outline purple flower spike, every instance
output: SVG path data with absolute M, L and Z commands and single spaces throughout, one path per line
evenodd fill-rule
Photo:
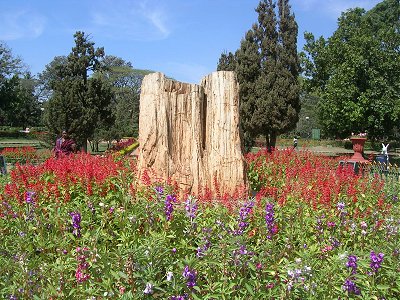
M 173 206 L 174 205 L 172 204 L 176 202 L 176 197 L 173 195 L 167 195 L 165 202 L 165 207 L 164 209 L 166 218 L 169 222 L 172 218 Z
M 161 198 L 162 194 L 163 196 L 164 190 L 162 186 L 158 186 L 156 187 L 155 188 L 155 189 L 157 193 Z
M 268 232 L 267 238 L 270 239 L 277 233 L 277 227 L 275 226 L 274 209 L 274 204 L 272 203 L 267 203 L 266 208 L 266 212 L 265 219 Z
M 189 266 L 185 266 L 184 270 L 182 274 L 182 275 L 187 281 L 187 286 L 188 288 L 192 288 L 196 285 L 196 281 L 197 273 L 196 271 L 190 269 Z
M 82 236 L 80 231 L 81 229 L 80 225 L 81 221 L 81 216 L 79 212 L 71 212 L 70 215 L 72 218 L 73 234 L 78 237 Z
M 349 255 L 348 258 L 348 262 L 347 260 L 346 267 L 353 269 L 352 270 L 352 274 L 355 274 L 357 269 L 357 256 L 353 255 Z
M 371 261 L 370 266 L 373 272 L 376 273 L 381 267 L 381 265 L 383 261 L 384 255 L 383 253 L 379 253 L 377 256 L 374 251 L 371 251 L 370 256 Z
M 344 284 L 342 288 L 350 294 L 360 295 L 361 293 L 361 291 L 360 290 L 352 280 L 348 278 L 349 279 L 346 279 Z
M 35 192 L 31 192 L 30 191 L 26 192 L 26 203 L 35 204 L 34 201 L 34 199 L 33 199 L 36 193 Z
M 185 206 L 186 214 L 190 219 L 194 219 L 196 216 L 196 212 L 198 207 L 197 206 L 195 198 L 189 196 L 187 200 L 185 202 Z
M 244 203 L 244 205 L 240 208 L 238 224 L 239 229 L 235 231 L 236 236 L 237 235 L 240 235 L 244 233 L 245 229 L 248 227 L 249 223 L 247 222 L 246 221 L 250 215 L 254 206 L 254 201 L 252 200 L 247 201 L 249 202 Z

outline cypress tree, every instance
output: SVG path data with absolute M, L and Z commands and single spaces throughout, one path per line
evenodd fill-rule
M 110 85 L 105 82 L 100 76 L 88 76 L 95 72 L 102 72 L 101 60 L 104 55 L 104 48 L 99 48 L 95 49 L 93 44 L 83 32 L 78 32 L 74 35 L 75 41 L 75 47 L 72 48 L 72 52 L 68 55 L 66 63 L 56 67 L 57 79 L 51 82 L 51 87 L 53 90 L 53 94 L 47 104 L 45 112 L 46 122 L 51 132 L 57 134 L 62 130 L 67 130 L 76 141 L 78 145 L 86 151 L 87 145 L 87 141 L 93 134 L 100 121 L 112 121 L 111 117 L 110 104 L 114 96 Z
M 244 39 L 242 39 L 240 50 L 236 51 L 236 70 L 238 81 L 240 85 L 239 95 L 240 97 L 240 109 L 241 127 L 243 132 L 244 144 L 246 150 L 250 150 L 253 145 L 256 136 L 253 121 L 252 122 L 254 108 L 256 107 L 257 99 L 255 91 L 256 89 L 256 81 L 260 74 L 261 69 L 260 66 L 261 59 L 257 44 L 255 35 L 253 30 L 249 30 L 246 34 Z
M 222 53 L 218 63 L 217 70 L 218 71 L 235 71 L 236 65 L 236 60 L 235 55 L 231 52 L 228 53 L 224 52 L 225 53 Z
M 241 124 L 246 136 L 252 139 L 259 135 L 265 135 L 266 143 L 269 150 L 275 147 L 277 135 L 293 130 L 298 120 L 298 114 L 300 110 L 300 101 L 299 97 L 300 89 L 298 80 L 299 66 L 297 51 L 297 40 L 298 28 L 293 14 L 290 13 L 289 0 L 278 0 L 278 8 L 272 0 L 262 0 L 256 9 L 258 20 L 246 34 L 235 54 L 235 68 L 240 86 Z M 223 63 L 225 57 L 221 56 L 219 67 L 224 68 Z M 278 16 L 275 14 L 278 9 Z

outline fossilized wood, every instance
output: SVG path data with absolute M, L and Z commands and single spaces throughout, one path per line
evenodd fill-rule
M 220 194 L 232 194 L 236 188 L 246 186 L 247 182 L 246 177 L 245 162 L 242 151 L 242 143 L 239 131 L 239 88 L 233 72 L 215 72 L 203 78 L 200 85 L 183 83 L 168 79 L 161 73 L 153 73 L 146 76 L 142 83 L 140 99 L 139 134 L 139 147 L 138 170 L 140 175 L 145 170 L 149 170 L 162 180 L 172 179 L 188 192 L 196 193 L 205 187 L 210 188 L 212 192 L 216 193 L 217 189 L 214 183 L 218 182 Z

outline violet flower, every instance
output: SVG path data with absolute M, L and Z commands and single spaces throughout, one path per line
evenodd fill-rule
M 338 210 L 341 212 L 343 212 L 345 208 L 345 203 L 343 202 L 338 202 L 337 205 Z
M 170 300 L 183 300 L 188 299 L 188 295 L 186 294 L 182 295 L 184 296 L 172 296 L 171 295 Z
M 26 203 L 29 203 L 33 205 L 35 204 L 33 197 L 34 197 L 36 193 L 35 192 L 31 192 L 29 191 L 27 192 L 26 193 Z
M 384 255 L 383 253 L 379 253 L 377 256 L 374 251 L 371 251 L 370 256 L 371 261 L 370 266 L 374 274 L 375 273 L 381 268 L 381 265 L 383 261 Z
M 142 292 L 145 294 L 152 294 L 153 292 L 153 286 L 152 284 L 148 282 L 147 284 L 146 282 L 146 286 L 144 291 Z
M 163 196 L 164 190 L 162 186 L 158 186 L 156 187 L 155 188 L 156 193 L 157 191 L 157 196 L 161 198 Z
M 80 225 L 81 221 L 81 216 L 79 212 L 71 212 L 70 215 L 72 218 L 72 225 L 74 229 L 73 230 L 73 234 L 78 237 L 82 236 L 80 231 L 81 229 Z
M 357 256 L 353 255 L 349 255 L 348 258 L 348 262 L 347 260 L 346 267 L 353 269 L 352 270 L 352 274 L 355 274 L 357 269 Z
M 182 274 L 182 275 L 187 281 L 186 285 L 187 285 L 188 288 L 193 288 L 196 284 L 197 272 L 193 270 L 190 269 L 189 266 L 185 266 L 184 270 Z
M 347 278 L 344 283 L 343 288 L 346 291 L 350 294 L 360 295 L 361 293 L 360 289 L 356 286 L 356 285 L 351 279 Z
M 267 203 L 266 206 L 266 212 L 265 219 L 268 232 L 267 237 L 269 239 L 271 239 L 273 235 L 275 235 L 277 232 L 277 228 L 275 223 L 274 212 L 274 204 L 272 203 Z
M 205 253 L 209 248 L 211 244 L 209 241 L 205 241 L 207 242 L 201 246 L 198 246 L 196 256 L 199 258 L 201 258 L 205 256 Z
M 190 219 L 194 219 L 196 216 L 196 212 L 198 207 L 197 206 L 195 198 L 191 196 L 189 196 L 187 200 L 185 202 L 185 206 L 186 214 Z
M 251 212 L 254 205 L 254 201 L 250 200 L 248 202 L 244 203 L 244 204 L 240 209 L 239 215 L 238 224 L 239 229 L 235 231 L 236 236 L 237 235 L 239 235 L 243 234 L 243 233 L 249 224 L 250 223 L 246 222 Z
M 176 197 L 173 195 L 167 195 L 165 202 L 165 207 L 164 209 L 166 218 L 169 222 L 172 219 L 173 205 L 174 202 L 176 202 Z
M 78 264 L 77 268 L 75 272 L 76 281 L 79 283 L 83 283 L 91 278 L 91 276 L 88 269 L 89 269 L 89 264 L 86 259 L 88 258 L 83 253 L 89 249 L 83 248 L 82 250 L 79 246 L 77 249 L 77 258 Z M 82 253 L 79 252 L 83 251 L 82 252 Z

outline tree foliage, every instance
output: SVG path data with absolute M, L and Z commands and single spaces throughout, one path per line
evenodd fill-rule
M 298 79 L 299 66 L 297 54 L 297 38 L 298 28 L 294 16 L 290 13 L 289 0 L 278 0 L 277 5 L 271 0 L 260 1 L 256 11 L 258 15 L 258 22 L 249 30 L 241 41 L 241 45 L 234 55 L 225 53 L 221 56 L 218 67 L 219 70 L 235 70 L 240 84 L 240 105 L 241 123 L 245 136 L 245 141 L 253 140 L 258 135 L 265 135 L 268 148 L 275 147 L 276 139 L 278 135 L 294 129 L 298 120 L 298 115 L 300 108 L 299 95 L 300 91 Z
M 75 44 L 65 63 L 53 66 L 56 70 L 54 78 L 50 78 L 50 86 L 53 93 L 47 104 L 45 112 L 45 117 L 48 127 L 53 133 L 58 134 L 62 130 L 67 130 L 77 142 L 79 146 L 86 148 L 86 142 L 93 134 L 100 121 L 105 122 L 112 123 L 110 108 L 110 104 L 114 96 L 110 85 L 99 76 L 91 76 L 96 72 L 101 72 L 103 69 L 101 61 L 104 56 L 104 48 L 94 48 L 94 43 L 82 32 L 77 31 L 74 36 L 75 40 Z
M 302 65 L 305 77 L 305 87 L 308 92 L 322 98 L 319 104 L 319 112 L 321 123 L 326 134 L 332 137 L 347 137 L 353 132 L 367 131 L 370 138 L 375 139 L 392 136 L 398 126 L 400 115 L 400 31 L 399 23 L 400 9 L 397 0 L 386 0 L 367 12 L 359 7 L 343 13 L 338 21 L 338 28 L 331 37 L 326 40 L 321 37 L 317 39 L 310 33 L 305 33 L 306 43 L 304 49 Z
M 63 79 L 62 73 L 57 70 L 63 69 L 67 67 L 67 56 L 56 56 L 50 63 L 46 65 L 44 71 L 38 74 L 38 78 L 36 88 L 36 93 L 38 97 L 42 102 L 46 102 L 52 97 L 53 93 L 53 89 L 54 83 L 58 81 Z
M 10 113 L 9 120 L 8 124 L 11 126 L 25 128 L 39 125 L 41 121 L 41 104 L 35 95 L 35 88 L 36 82 L 29 73 L 22 78 L 18 78 L 16 86 L 14 90 L 14 97 L 15 97 L 11 103 L 9 113 Z
M 105 70 L 101 74 L 102 78 L 112 86 L 112 90 L 115 96 L 111 104 L 111 109 L 114 120 L 114 122 L 111 127 L 103 126 L 99 126 L 95 133 L 93 146 L 96 146 L 96 141 L 101 139 L 106 140 L 118 140 L 124 137 L 136 137 L 138 134 L 139 106 L 140 90 L 143 77 L 147 74 L 151 73 L 151 71 L 133 69 L 131 62 L 126 62 L 121 58 L 114 56 L 105 56 L 103 62 Z
M 35 81 L 27 71 L 25 66 L 20 58 L 14 56 L 10 48 L 5 43 L 0 43 L 0 125 L 11 126 L 15 126 L 23 128 L 39 124 L 39 122 L 41 111 L 40 103 L 34 93 Z

